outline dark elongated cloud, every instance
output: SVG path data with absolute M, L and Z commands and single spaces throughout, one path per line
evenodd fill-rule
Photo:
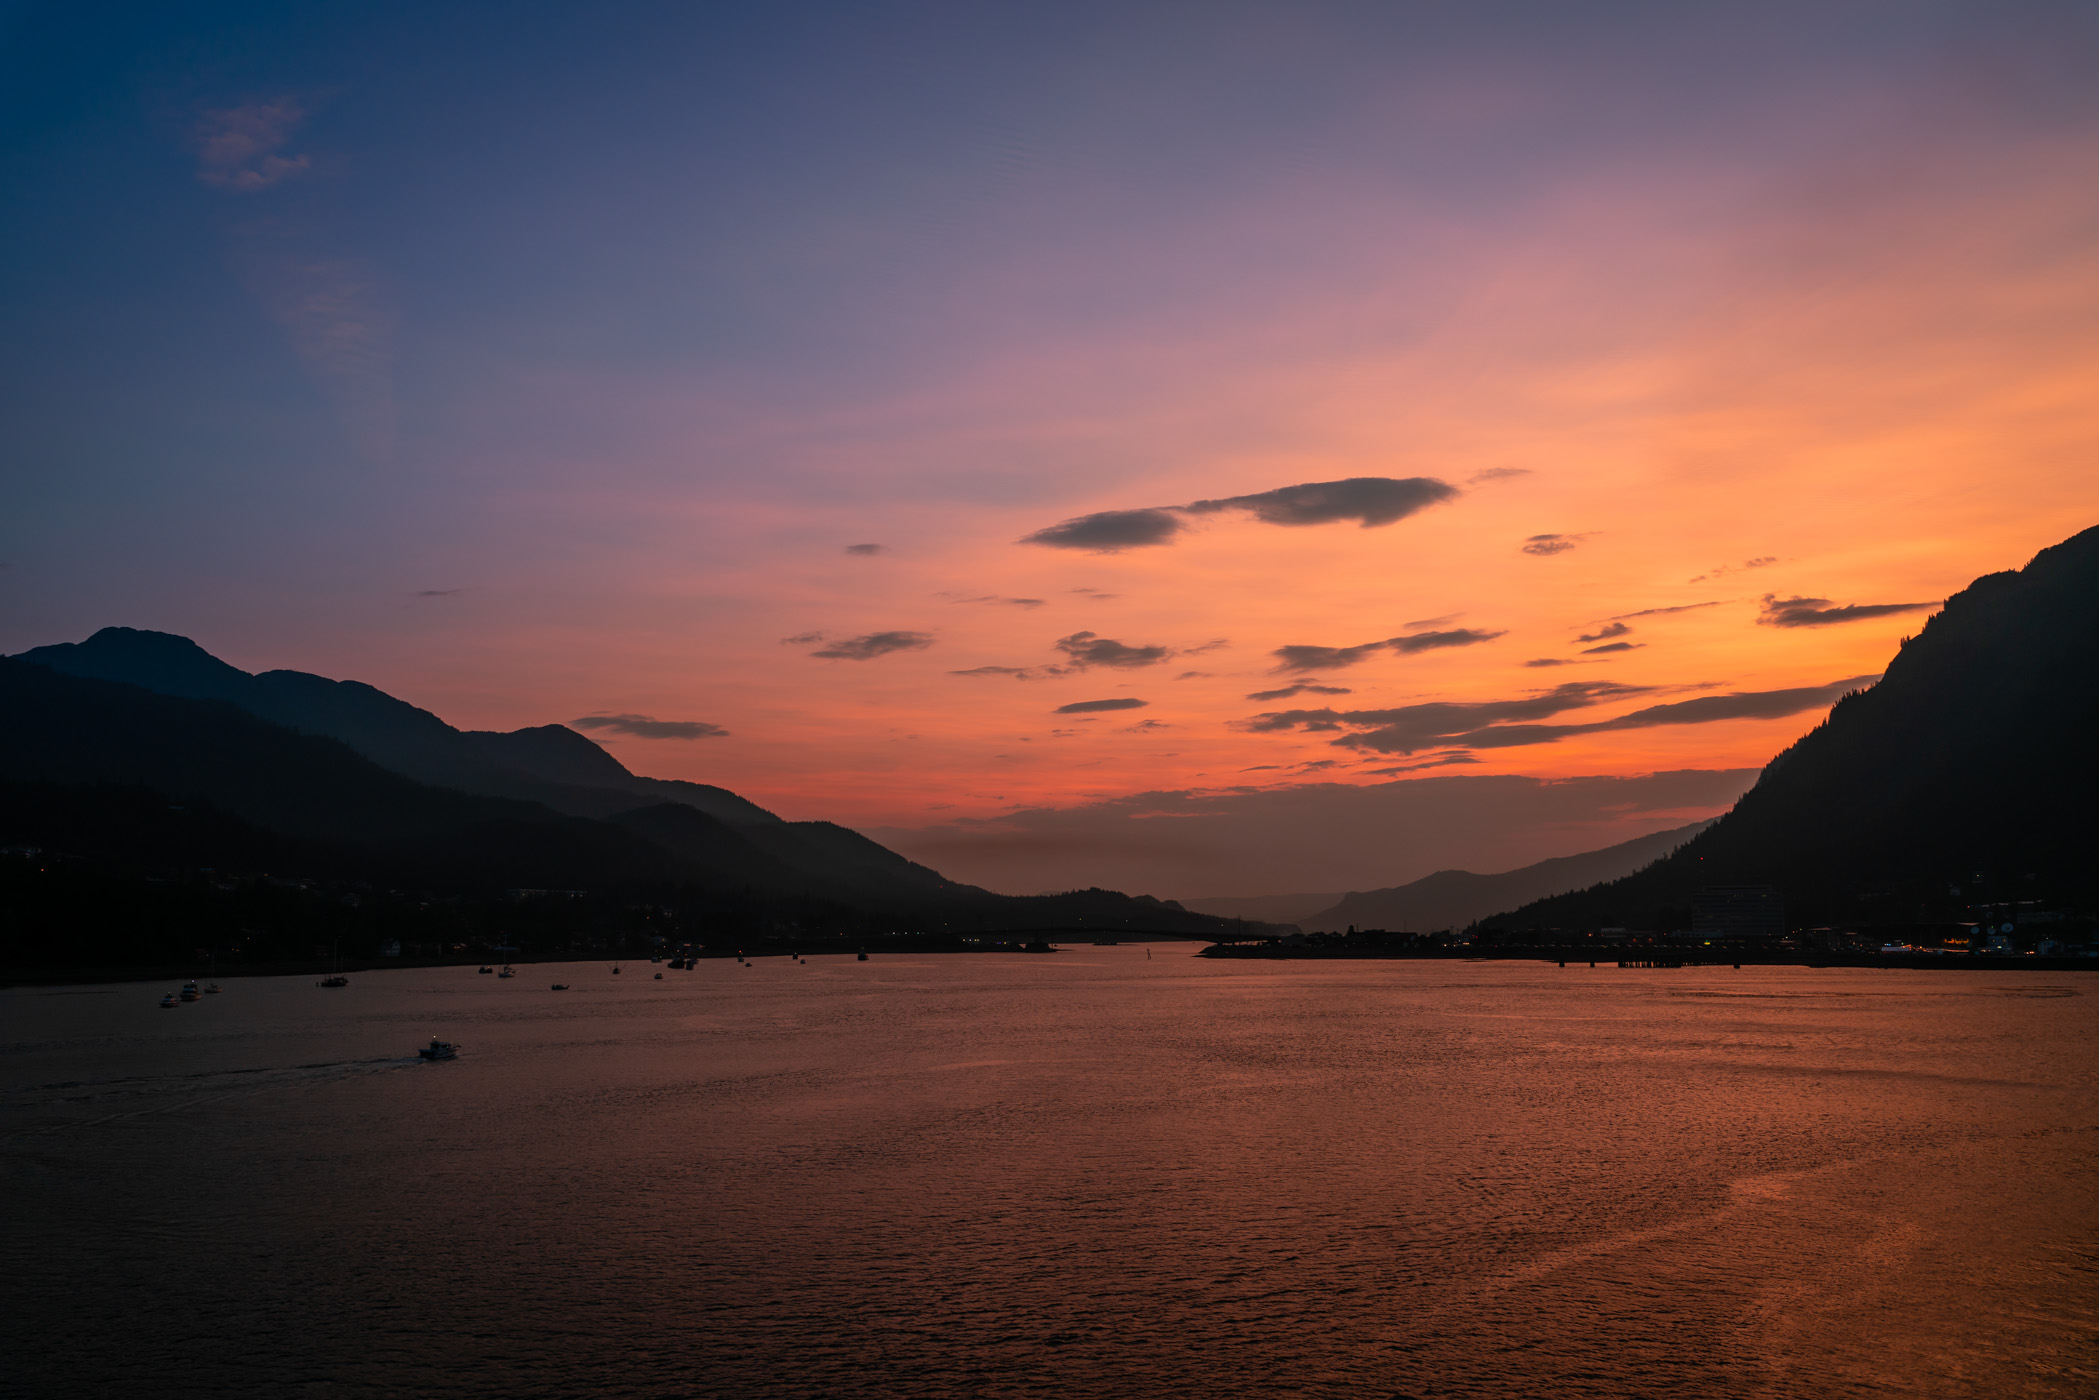
M 1530 469 L 1502 467 L 1484 469 L 1467 478 L 1467 485 L 1476 485 L 1518 478 L 1534 474 Z
M 1573 550 L 1584 536 L 1577 534 L 1564 534 L 1552 533 L 1530 536 L 1520 547 L 1523 553 L 1540 557 L 1547 557 Z
M 1601 681 L 1571 682 L 1523 699 L 1467 703 L 1435 702 L 1383 710 L 1337 711 L 1330 709 L 1269 712 L 1254 717 L 1239 726 L 1252 732 L 1355 730 L 1332 741 L 1339 746 L 1382 753 L 1411 753 L 1425 749 L 1479 749 L 1517 747 L 1554 742 L 1569 735 L 1732 720 L 1781 718 L 1833 703 L 1840 696 L 1877 678 L 1853 677 L 1819 686 L 1707 696 L 1650 706 L 1602 721 L 1570 724 L 1541 723 L 1557 715 L 1649 692 L 1656 688 Z
M 1430 506 L 1456 497 L 1457 489 L 1438 479 L 1422 477 L 1406 478 L 1358 477 L 1329 482 L 1300 484 L 1249 495 L 1194 502 L 1182 509 L 1189 513 L 1206 514 L 1234 509 L 1247 510 L 1266 523 L 1297 526 L 1355 520 L 1364 529 L 1393 523 Z
M 1939 600 L 1901 603 L 1834 606 L 1829 599 L 1797 596 L 1783 599 L 1767 593 L 1762 600 L 1762 614 L 1758 619 L 1759 624 L 1786 628 L 1826 626 L 1930 609 L 1939 605 Z
M 1157 645 L 1131 646 L 1114 639 L 1103 638 L 1090 631 L 1081 631 L 1057 640 L 1054 644 L 1057 650 L 1063 653 L 1073 667 L 1081 669 L 1098 666 L 1121 669 L 1132 669 L 1162 662 L 1174 654 L 1169 648 Z
M 726 737 L 730 733 L 723 727 L 709 722 L 661 720 L 639 714 L 597 714 L 570 721 L 573 728 L 604 730 L 647 739 L 670 739 L 689 740 L 714 737 Z
M 1451 744 L 1473 748 L 1507 748 L 1554 742 L 1569 735 L 1735 720 L 1781 718 L 1831 704 L 1847 692 L 1875 682 L 1878 676 L 1859 676 L 1819 686 L 1707 696 L 1643 708 L 1615 718 L 1587 724 L 1559 725 L 1507 725 L 1452 737 Z
M 1620 653 L 1640 648 L 1645 645 L 1620 641 L 1583 649 L 1582 655 L 1594 655 Z
M 1605 641 L 1628 634 L 1633 630 L 1622 621 L 1612 621 L 1610 624 L 1593 633 L 1580 635 L 1576 639 L 1578 643 L 1592 643 Z
M 1341 648 L 1310 645 L 1291 645 L 1278 648 L 1272 654 L 1279 660 L 1277 670 L 1287 672 L 1303 672 L 1344 668 L 1358 663 L 1383 649 L 1387 643 L 1381 641 Z
M 1292 645 L 1279 648 L 1272 653 L 1277 659 L 1279 672 L 1305 672 L 1353 666 L 1382 650 L 1389 650 L 1404 654 L 1415 654 L 1432 650 L 1473 645 L 1494 640 L 1506 634 L 1502 631 L 1462 628 L 1416 633 L 1348 647 L 1328 647 L 1308 645 Z
M 1468 628 L 1423 632 L 1389 639 L 1386 645 L 1400 654 L 1416 654 L 1425 651 L 1474 645 L 1495 640 L 1505 635 L 1505 631 L 1490 631 Z
M 1293 729 L 1330 730 L 1344 727 L 1371 731 L 1370 735 L 1351 735 L 1342 742 L 1396 753 L 1445 746 L 1451 739 L 1498 723 L 1541 720 L 1563 712 L 1651 691 L 1653 687 L 1627 685 L 1608 681 L 1567 682 L 1545 692 L 1520 699 L 1482 702 L 1431 702 L 1389 709 L 1338 712 L 1330 709 L 1271 712 L 1255 716 L 1240 726 L 1252 732 L 1275 732 Z M 1360 745 L 1350 741 L 1370 740 Z
M 1133 698 L 1116 698 L 1071 703 L 1055 708 L 1054 714 L 1079 714 L 1125 710 L 1146 707 L 1149 702 Z
M 1024 537 L 1022 542 L 1060 548 L 1107 553 L 1168 543 L 1187 526 L 1172 508 L 1148 508 L 1135 510 L 1105 511 L 1074 517 Z
M 1197 501 L 1184 505 L 1097 512 L 1074 517 L 1024 536 L 1022 543 L 1106 553 L 1170 543 L 1188 527 L 1186 517 L 1244 510 L 1265 523 L 1295 527 L 1353 520 L 1365 529 L 1390 524 L 1458 495 L 1458 489 L 1435 478 L 1360 477 L 1327 482 L 1303 483 L 1252 494 Z
M 865 661 L 897 652 L 924 649 L 933 645 L 934 639 L 930 634 L 912 631 L 884 631 L 837 641 L 813 651 L 810 655 L 820 658 Z
M 1350 688 L 1303 682 L 1281 688 L 1249 694 L 1246 698 L 1253 701 L 1265 702 L 1288 698 L 1300 694 L 1311 693 L 1325 695 L 1341 695 L 1353 693 Z
M 1031 679 L 1039 675 L 1035 668 L 986 665 L 967 669 L 952 670 L 947 673 L 951 675 L 974 677 L 987 676 L 1010 676 L 1022 679 Z
M 888 551 L 883 545 L 876 543 L 858 543 L 844 546 L 844 552 L 849 555 L 860 556 L 873 556 L 882 554 Z

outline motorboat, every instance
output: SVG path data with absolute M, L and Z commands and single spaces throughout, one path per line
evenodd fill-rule
M 176 993 L 171 992 L 163 997 L 159 1004 L 163 1008 L 172 1008 L 177 1007 L 180 1003 Z
M 193 1002 L 201 999 L 202 993 L 195 981 L 191 980 L 184 985 L 180 993 L 180 1000 L 184 1002 Z
M 654 974 L 654 980 L 663 980 L 663 975 L 660 971 Z
M 416 1053 L 425 1061 L 448 1061 L 458 1058 L 458 1046 L 434 1037 L 428 1046 L 421 1049 Z
M 517 975 L 515 970 L 510 964 L 505 964 L 501 970 L 496 975 L 500 978 L 511 978 Z
M 616 964 L 611 969 L 612 975 L 620 975 L 621 971 L 621 967 Z
M 316 985 L 325 988 L 340 988 L 350 986 L 350 979 L 346 976 L 339 974 L 333 974 L 320 980 Z
M 216 983 L 212 983 L 205 986 L 202 990 L 204 994 L 208 995 L 220 993 L 221 989 Z
M 857 954 L 857 961 L 865 961 L 869 960 L 869 955 L 864 951 L 862 951 Z
M 557 984 L 551 984 L 550 990 L 558 992 L 569 990 L 568 984 Z
M 478 968 L 478 974 L 492 974 L 496 971 L 492 966 L 484 965 Z

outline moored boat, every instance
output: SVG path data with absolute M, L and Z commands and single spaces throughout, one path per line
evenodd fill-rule
M 159 1004 L 163 1008 L 174 1008 L 180 1004 L 178 997 L 176 993 L 171 992 L 164 996 Z
M 428 1046 L 421 1049 L 417 1052 L 420 1058 L 427 1061 L 443 1061 L 457 1059 L 458 1047 L 452 1043 L 433 1038 Z

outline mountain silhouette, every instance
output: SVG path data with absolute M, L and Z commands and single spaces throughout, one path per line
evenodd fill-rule
M 251 677 L 178 638 L 132 632 L 118 644 L 157 660 L 156 683 L 187 695 L 64 671 L 32 660 L 0 657 L 0 965 L 72 966 L 161 960 L 224 941 L 237 925 L 245 956 L 274 956 L 347 931 L 346 948 L 369 950 L 406 929 L 447 944 L 476 928 L 484 946 L 536 925 L 560 948 L 636 926 L 793 937 L 920 930 L 1087 928 L 1207 933 L 1223 923 L 1150 900 L 1097 890 L 1049 898 L 1010 898 L 951 881 L 839 825 L 785 821 L 717 788 L 640 779 L 630 791 L 558 779 L 613 779 L 626 771 L 584 737 L 556 726 L 504 735 L 470 735 L 369 687 L 279 671 Z M 497 787 L 496 793 L 416 780 L 340 738 L 291 727 L 255 712 L 268 706 L 352 736 L 373 754 Z M 502 793 L 521 782 L 616 799 L 619 809 L 601 818 Z M 664 793 L 691 790 L 752 819 L 734 823 Z M 559 906 L 518 906 L 521 894 L 559 890 Z M 108 661 L 76 649 L 57 653 L 72 663 Z
M 1664 930 L 1685 925 L 1693 893 L 1701 886 L 1762 882 L 1781 891 L 1792 927 L 1924 923 L 1956 917 L 1974 901 L 2091 901 L 2099 892 L 2099 527 L 2039 552 L 2023 570 L 1986 575 L 1955 595 L 1897 653 L 1878 684 L 1840 699 L 1823 723 L 1779 755 L 1729 813 L 1664 860 L 1610 884 L 1525 905 L 1486 923 L 1511 930 L 1616 925 Z
M 288 729 L 336 739 L 384 768 L 425 783 L 485 795 L 529 800 L 572 815 L 603 817 L 630 808 L 639 800 L 682 802 L 732 824 L 778 822 L 777 816 L 725 789 L 692 783 L 638 777 L 585 736 L 558 724 L 508 732 L 461 732 L 431 713 L 366 684 L 282 669 L 252 675 L 220 660 L 188 638 L 152 631 L 108 626 L 83 641 L 34 648 L 15 658 L 75 676 L 127 683 L 171 697 L 220 700 Z
M 1350 894 L 1319 913 L 1297 921 L 1308 931 L 1338 931 L 1348 927 L 1420 932 L 1463 928 L 1487 915 L 1545 897 L 1576 890 L 1631 873 L 1670 853 L 1711 824 L 1703 822 L 1640 837 L 1600 849 L 1546 860 L 1497 874 L 1480 874 L 1457 869 L 1438 871 L 1401 886 Z

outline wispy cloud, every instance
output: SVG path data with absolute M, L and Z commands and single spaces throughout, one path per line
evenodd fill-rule
M 199 162 L 198 179 L 207 186 L 242 193 L 255 193 L 309 171 L 312 162 L 307 155 L 280 155 L 308 114 L 294 98 L 282 97 L 233 107 L 208 109 L 197 122 L 192 134 Z
M 1666 615 L 1698 610 L 1720 605 L 1723 600 L 1712 600 L 1691 604 L 1650 608 L 1615 616 L 1606 621 L 1621 621 L 1644 617 Z
M 1572 735 L 1745 719 L 1780 718 L 1828 705 L 1847 691 L 1872 683 L 1877 677 L 1857 676 L 1819 686 L 1713 695 L 1649 706 L 1599 722 L 1565 724 L 1542 723 L 1565 712 L 1590 708 L 1652 692 L 1656 688 L 1603 681 L 1571 682 L 1525 698 L 1482 702 L 1433 702 L 1380 710 L 1340 711 L 1329 709 L 1267 712 L 1237 726 L 1250 732 L 1346 732 L 1331 742 L 1340 746 L 1381 753 L 1411 753 L 1425 749 L 1494 749 L 1547 744 Z
M 571 726 L 580 729 L 604 730 L 640 738 L 690 740 L 702 738 L 727 737 L 730 732 L 723 727 L 709 722 L 662 720 L 640 714 L 595 714 L 571 721 Z
M 1732 573 L 1763 568 L 1779 563 L 1778 556 L 1762 556 L 1744 561 L 1738 564 L 1724 565 L 1689 580 L 1690 583 L 1704 582 Z
M 1759 624 L 1787 628 L 1827 626 L 1931 609 L 1939 606 L 1939 600 L 1906 603 L 1835 605 L 1829 599 L 1796 596 L 1782 599 L 1769 594 L 1763 596 Z
M 831 642 L 812 651 L 810 655 L 816 658 L 865 661 L 900 652 L 926 649 L 934 644 L 934 637 L 930 633 L 896 630 L 865 634 Z M 784 639 L 784 644 L 811 645 L 826 640 L 822 632 L 811 632 Z
M 843 552 L 848 555 L 855 556 L 875 556 L 890 552 L 888 548 L 878 543 L 857 543 L 844 546 Z
M 1351 688 L 1334 686 L 1309 682 L 1302 682 L 1285 687 L 1252 693 L 1246 696 L 1249 701 L 1268 702 L 1292 697 L 1301 694 L 1341 695 L 1354 693 Z
M 1510 480 L 1534 474 L 1529 468 L 1496 467 L 1477 472 L 1467 478 L 1466 484 L 1470 486 L 1482 485 L 1500 481 Z
M 1505 631 L 1460 628 L 1447 630 L 1419 632 L 1347 647 L 1331 647 L 1297 644 L 1278 648 L 1271 654 L 1277 658 L 1276 671 L 1282 673 L 1335 669 L 1356 665 L 1381 651 L 1409 654 L 1485 643 L 1506 635 Z
M 306 369 L 334 402 L 342 420 L 365 456 L 381 462 L 392 457 L 396 416 L 392 379 L 392 341 L 396 322 L 391 291 L 376 269 L 362 258 L 316 254 L 296 247 L 297 240 L 272 224 L 259 224 L 246 229 L 237 259 L 248 289 L 269 316 L 279 324 Z
M 1521 552 L 1538 557 L 1550 557 L 1573 550 L 1584 539 L 1588 537 L 1586 533 L 1569 534 L 1550 533 L 1530 536 L 1520 547 Z

